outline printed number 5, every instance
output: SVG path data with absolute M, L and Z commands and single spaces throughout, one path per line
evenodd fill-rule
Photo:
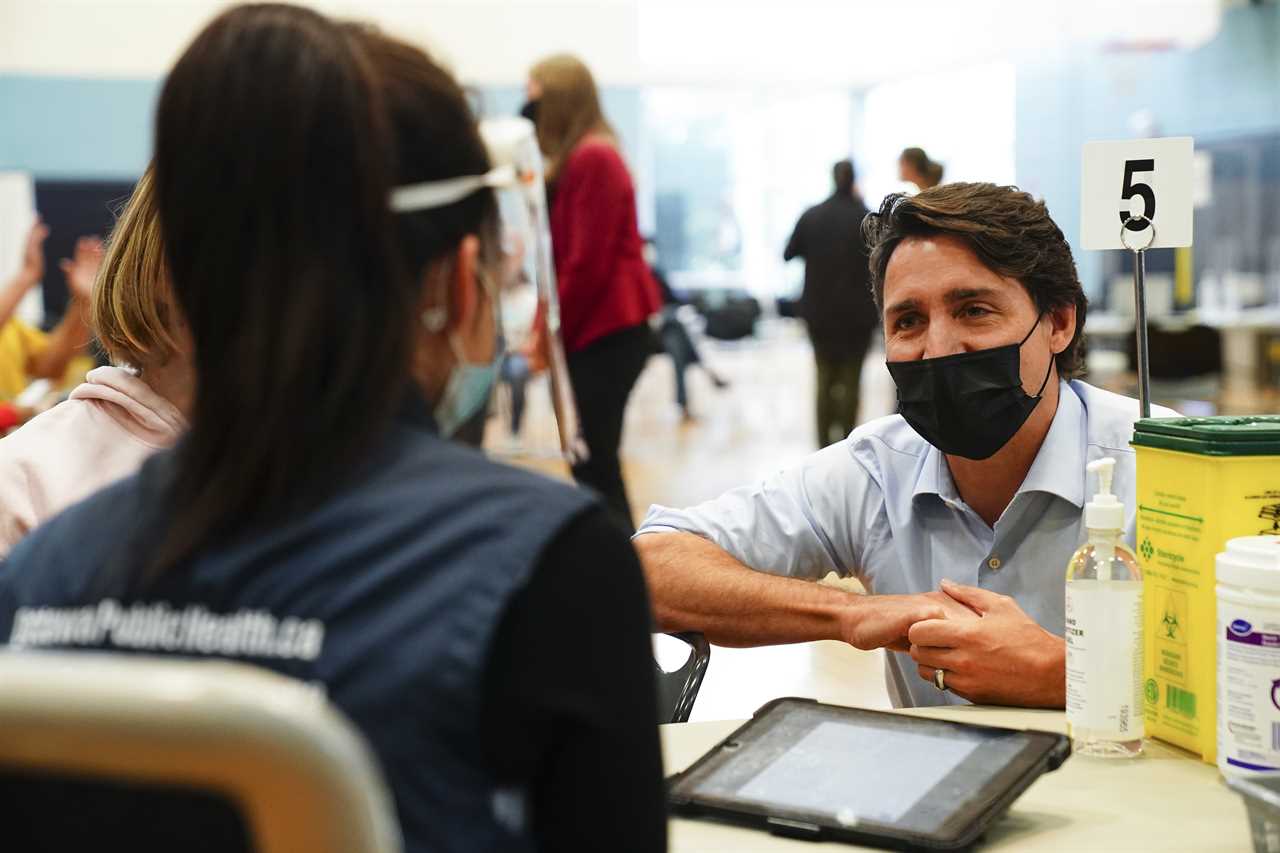
M 1127 202 L 1135 196 L 1140 196 L 1144 202 L 1142 214 L 1146 219 L 1129 220 L 1130 215 L 1137 215 L 1123 210 L 1118 214 L 1127 229 L 1136 232 L 1146 230 L 1149 220 L 1154 220 L 1156 203 L 1154 193 L 1150 185 L 1143 183 L 1133 183 L 1135 173 L 1155 171 L 1154 159 L 1142 159 L 1125 161 L 1124 176 L 1121 199 Z

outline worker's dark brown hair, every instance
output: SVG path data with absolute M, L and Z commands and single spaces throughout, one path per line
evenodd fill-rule
M 198 377 L 191 430 L 178 448 L 168 522 L 150 574 L 169 570 L 218 538 L 265 526 L 313 507 L 355 473 L 390 428 L 412 382 L 411 358 L 422 327 L 418 318 L 427 268 L 451 255 L 466 235 L 484 233 L 495 216 L 492 192 L 479 192 L 439 209 L 396 215 L 388 207 L 396 185 L 487 173 L 490 163 L 463 92 L 447 73 L 416 48 L 296 6 L 265 4 L 233 7 L 213 20 L 188 47 L 164 83 L 156 119 L 156 192 L 173 289 L 191 328 Z

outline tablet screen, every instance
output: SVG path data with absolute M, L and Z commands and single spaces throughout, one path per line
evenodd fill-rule
M 1025 751 L 1036 752 L 1031 740 L 1056 737 L 844 708 L 787 699 L 758 718 L 688 771 L 678 784 L 680 796 L 734 810 L 820 820 L 829 825 L 848 828 L 878 826 L 925 836 L 951 830 L 994 800 Z
M 980 741 L 901 732 L 887 738 L 883 731 L 840 722 L 822 722 L 738 790 L 741 799 L 825 814 L 844 824 L 855 819 L 895 824 L 917 804 L 924 793 L 933 789 L 979 746 Z

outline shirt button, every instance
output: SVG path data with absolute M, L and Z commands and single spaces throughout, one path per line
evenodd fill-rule
M 1001 560 L 997 557 L 992 556 L 987 562 L 988 567 L 993 570 L 999 570 L 1002 564 Z

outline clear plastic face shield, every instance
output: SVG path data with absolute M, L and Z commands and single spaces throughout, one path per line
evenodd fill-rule
M 498 247 L 484 249 L 481 276 L 490 298 L 496 298 L 499 345 L 506 349 L 495 362 L 502 380 L 511 387 L 511 399 L 519 397 L 522 407 L 530 375 L 545 366 L 548 375 L 560 454 L 573 465 L 587 458 L 559 331 L 559 311 L 544 183 L 542 159 L 532 123 L 522 118 L 504 118 L 481 121 L 479 128 L 494 167 L 489 173 L 399 187 L 391 194 L 390 207 L 398 213 L 446 206 L 482 189 L 493 190 L 499 214 Z

